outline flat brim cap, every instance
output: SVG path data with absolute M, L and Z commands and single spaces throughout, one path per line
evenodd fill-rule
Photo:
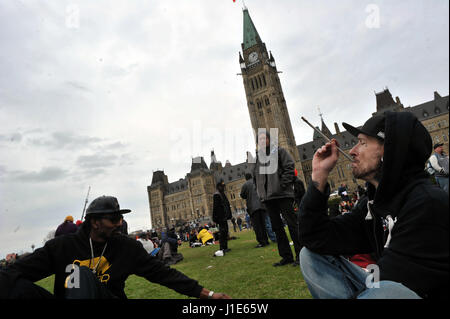
M 360 134 L 363 134 L 383 140 L 385 139 L 385 115 L 376 115 L 367 120 L 361 128 L 357 128 L 347 123 L 343 122 L 342 124 L 345 129 L 351 134 L 356 137 Z
M 120 209 L 120 207 L 117 198 L 110 196 L 102 196 L 93 200 L 88 207 L 86 211 L 86 215 L 93 214 L 126 214 L 132 211 L 129 209 Z

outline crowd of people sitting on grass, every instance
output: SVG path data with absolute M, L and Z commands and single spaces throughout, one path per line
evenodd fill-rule
M 139 232 L 136 236 L 136 240 L 140 242 L 149 254 L 157 257 L 167 265 L 173 265 L 184 259 L 182 254 L 178 252 L 178 247 L 182 245 L 183 242 L 188 243 L 190 248 L 202 247 L 216 244 L 219 240 L 219 231 L 215 223 L 211 222 L 203 225 L 198 224 L 187 224 L 177 229 L 174 227 L 168 228 L 160 228 L 156 230 L 146 231 Z M 236 239 L 236 236 L 229 236 L 228 240 Z

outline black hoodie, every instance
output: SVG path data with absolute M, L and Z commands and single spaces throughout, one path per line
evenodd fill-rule
M 98 277 L 114 295 L 120 298 L 127 298 L 124 292 L 125 282 L 129 275 L 134 274 L 143 277 L 152 282 L 160 284 L 186 295 L 198 298 L 202 289 L 198 282 L 189 278 L 175 269 L 167 267 L 155 257 L 149 255 L 141 243 L 124 235 L 120 235 L 110 239 L 103 255 L 100 261 L 97 273 Z M 21 277 L 34 282 L 55 274 L 54 293 L 57 298 L 65 298 L 65 281 L 70 272 L 66 272 L 68 265 L 76 264 L 88 266 L 91 259 L 91 250 L 89 240 L 88 230 L 84 223 L 82 227 L 76 234 L 71 234 L 55 238 L 47 242 L 44 246 L 25 258 L 19 260 L 11 266 L 1 275 L 0 296 L 7 297 L 12 286 L 17 278 Z M 96 266 L 105 245 L 93 242 L 94 258 L 93 262 Z
M 367 197 L 362 198 L 351 212 L 331 219 L 327 214 L 327 201 L 330 191 L 328 184 L 324 195 L 311 184 L 301 204 L 299 218 L 299 235 L 302 245 L 320 254 L 339 255 L 348 255 L 364 253 L 374 253 L 380 272 L 380 280 L 389 280 L 401 283 L 424 298 L 448 298 L 449 270 L 449 202 L 448 195 L 438 187 L 432 184 L 424 171 L 424 165 L 430 155 L 432 147 L 431 137 L 425 128 L 411 112 L 386 112 L 384 154 L 381 180 L 377 189 L 373 185 L 369 185 Z M 393 226 L 389 232 L 389 222 Z

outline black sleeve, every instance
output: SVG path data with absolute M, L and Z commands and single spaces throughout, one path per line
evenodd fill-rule
M 252 175 L 253 183 L 256 187 L 257 183 L 256 175 L 258 172 L 258 168 L 257 170 L 258 164 L 258 156 L 256 156 L 256 161 L 253 168 Z
M 22 277 L 29 280 L 34 282 L 45 278 L 55 273 L 54 260 L 54 255 L 52 252 L 54 244 L 57 239 L 54 239 L 49 241 L 41 248 L 36 249 L 35 252 L 25 257 L 21 258 L 14 263 L 11 267 L 14 271 L 21 273 Z
M 136 246 L 134 249 L 136 250 L 135 254 L 136 258 L 135 267 L 133 272 L 137 275 L 145 278 L 151 282 L 159 284 L 169 288 L 181 294 L 197 298 L 199 299 L 200 293 L 203 288 L 197 281 L 188 277 L 176 269 L 168 267 L 157 258 L 148 254 L 142 246 Z
M 247 184 L 244 184 L 241 189 L 240 196 L 241 198 L 246 199 L 247 199 L 248 195 L 247 197 L 248 191 Z
M 224 209 L 223 205 L 222 200 L 219 194 L 214 194 L 213 197 L 213 221 L 216 223 L 218 223 L 222 221 L 224 215 Z
M 20 277 L 34 282 L 45 278 L 55 273 L 54 265 L 50 247 L 55 240 L 56 239 L 48 241 L 42 248 L 35 249 L 35 252 L 25 257 L 19 259 L 13 264 L 1 271 L 0 278 L 0 297 L 2 298 L 8 296 L 16 282 Z
M 284 149 L 280 149 L 278 150 L 279 154 L 279 162 L 278 164 L 281 170 L 281 172 L 280 181 L 281 185 L 286 186 L 293 183 L 293 182 L 295 175 L 295 163 L 293 159 L 289 153 L 285 150 Z
M 330 190 L 328 183 L 325 194 L 321 193 L 312 183 L 308 188 L 300 205 L 299 212 L 299 239 L 302 245 L 305 246 L 313 251 L 321 254 L 336 255 L 345 254 L 368 253 L 373 252 L 366 232 L 365 218 L 368 212 L 363 208 L 367 201 L 361 201 L 351 212 L 331 218 L 327 215 L 328 205 L 328 198 Z

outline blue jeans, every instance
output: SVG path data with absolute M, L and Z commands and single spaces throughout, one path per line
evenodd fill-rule
M 441 189 L 442 189 L 448 193 L 449 191 L 449 177 L 440 176 L 436 176 L 435 178 L 437 183 Z
M 357 265 L 340 256 L 322 255 L 313 252 L 304 246 L 300 252 L 300 267 L 305 281 L 313 298 L 328 299 L 421 299 L 415 292 L 414 292 L 400 283 L 385 280 L 374 282 L 367 279 L 369 275 L 375 277 Z
M 276 235 L 272 229 L 269 213 L 265 212 L 265 222 L 267 234 L 270 239 L 272 242 L 276 242 Z

